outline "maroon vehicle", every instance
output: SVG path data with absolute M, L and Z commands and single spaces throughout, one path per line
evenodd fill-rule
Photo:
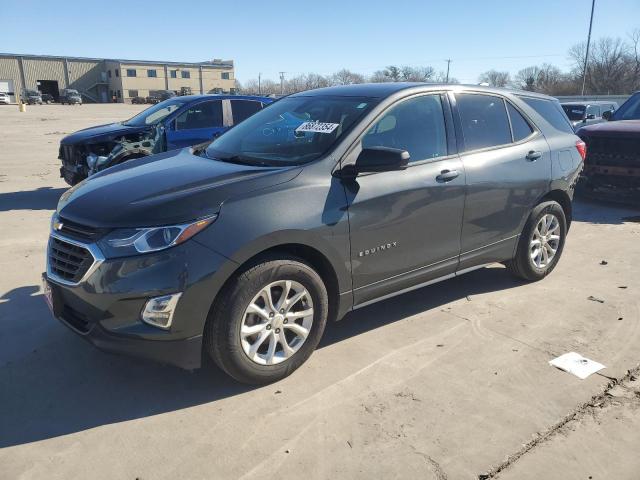
M 634 93 L 620 108 L 611 114 L 606 115 L 608 122 L 586 126 L 578 130 L 577 135 L 587 144 L 587 153 L 582 181 L 583 190 L 586 194 L 614 200 L 631 201 L 636 202 L 640 201 L 640 91 Z

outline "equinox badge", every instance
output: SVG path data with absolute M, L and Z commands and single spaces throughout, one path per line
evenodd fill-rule
M 373 248 L 364 250 L 359 252 L 358 255 L 360 257 L 366 256 L 378 253 L 398 246 L 396 241 L 389 243 L 377 246 Z

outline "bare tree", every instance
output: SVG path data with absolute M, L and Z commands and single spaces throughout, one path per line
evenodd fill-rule
M 401 81 L 402 73 L 400 67 L 394 66 L 392 65 L 387 67 L 383 70 L 379 70 L 375 72 L 369 80 L 376 83 L 387 82 L 396 82 Z
M 638 83 L 638 75 L 636 69 L 636 56 L 638 52 L 638 42 L 640 42 L 640 33 L 632 32 L 631 37 L 631 44 L 625 42 L 619 38 L 604 37 L 595 42 L 590 50 L 587 64 L 586 79 L 586 92 L 593 94 L 629 93 Z M 573 45 L 569 52 L 569 57 L 573 63 L 572 75 L 577 79 L 582 79 L 584 72 L 584 62 L 586 47 L 584 43 Z
M 630 76 L 629 83 L 631 92 L 640 89 L 640 28 L 634 30 L 629 34 L 630 40 L 630 55 L 632 64 L 630 70 Z
M 493 87 L 506 87 L 510 82 L 510 76 L 509 72 L 499 71 L 494 70 L 490 70 L 483 73 L 479 76 L 479 81 L 482 83 L 487 83 Z
M 535 91 L 537 84 L 537 80 L 540 69 L 536 66 L 530 66 L 532 67 L 527 67 L 518 71 L 514 79 L 513 83 L 515 87 L 525 90 L 530 91 Z
M 460 83 L 458 79 L 454 77 L 449 76 L 449 77 L 447 81 L 447 73 L 444 71 L 440 71 L 436 74 L 435 74 L 432 80 L 435 83 L 445 83 L 456 84 Z
M 331 77 L 331 83 L 334 85 L 342 85 L 357 84 L 364 83 L 364 76 L 360 74 L 351 71 L 347 69 L 342 69 L 335 73 Z
M 518 71 L 514 79 L 513 86 L 517 88 L 544 93 L 551 95 L 566 95 L 575 94 L 578 86 L 576 81 L 572 76 L 562 73 L 558 67 L 546 63 L 539 66 L 531 66 Z
M 406 66 L 401 68 L 401 81 L 418 82 L 427 82 L 431 81 L 435 74 L 435 70 L 431 66 L 423 67 L 410 67 Z
M 431 82 L 435 76 L 435 71 L 431 66 L 421 67 L 415 67 L 405 66 L 401 67 L 390 65 L 383 70 L 379 70 L 373 73 L 369 80 L 370 81 L 375 83 L 408 81 L 415 82 Z

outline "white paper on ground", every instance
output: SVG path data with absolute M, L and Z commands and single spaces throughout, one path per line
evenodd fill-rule
M 549 361 L 549 364 L 574 375 L 581 379 L 585 379 L 592 374 L 607 367 L 597 362 L 588 359 L 575 352 L 569 352 Z

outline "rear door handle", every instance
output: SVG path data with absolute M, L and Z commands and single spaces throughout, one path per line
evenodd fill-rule
M 459 176 L 459 172 L 456 170 L 442 170 L 440 174 L 436 177 L 436 181 L 442 183 L 450 181 L 454 179 Z
M 541 157 L 542 156 L 542 152 L 538 151 L 532 151 L 529 151 L 525 158 L 529 161 L 534 161 Z

